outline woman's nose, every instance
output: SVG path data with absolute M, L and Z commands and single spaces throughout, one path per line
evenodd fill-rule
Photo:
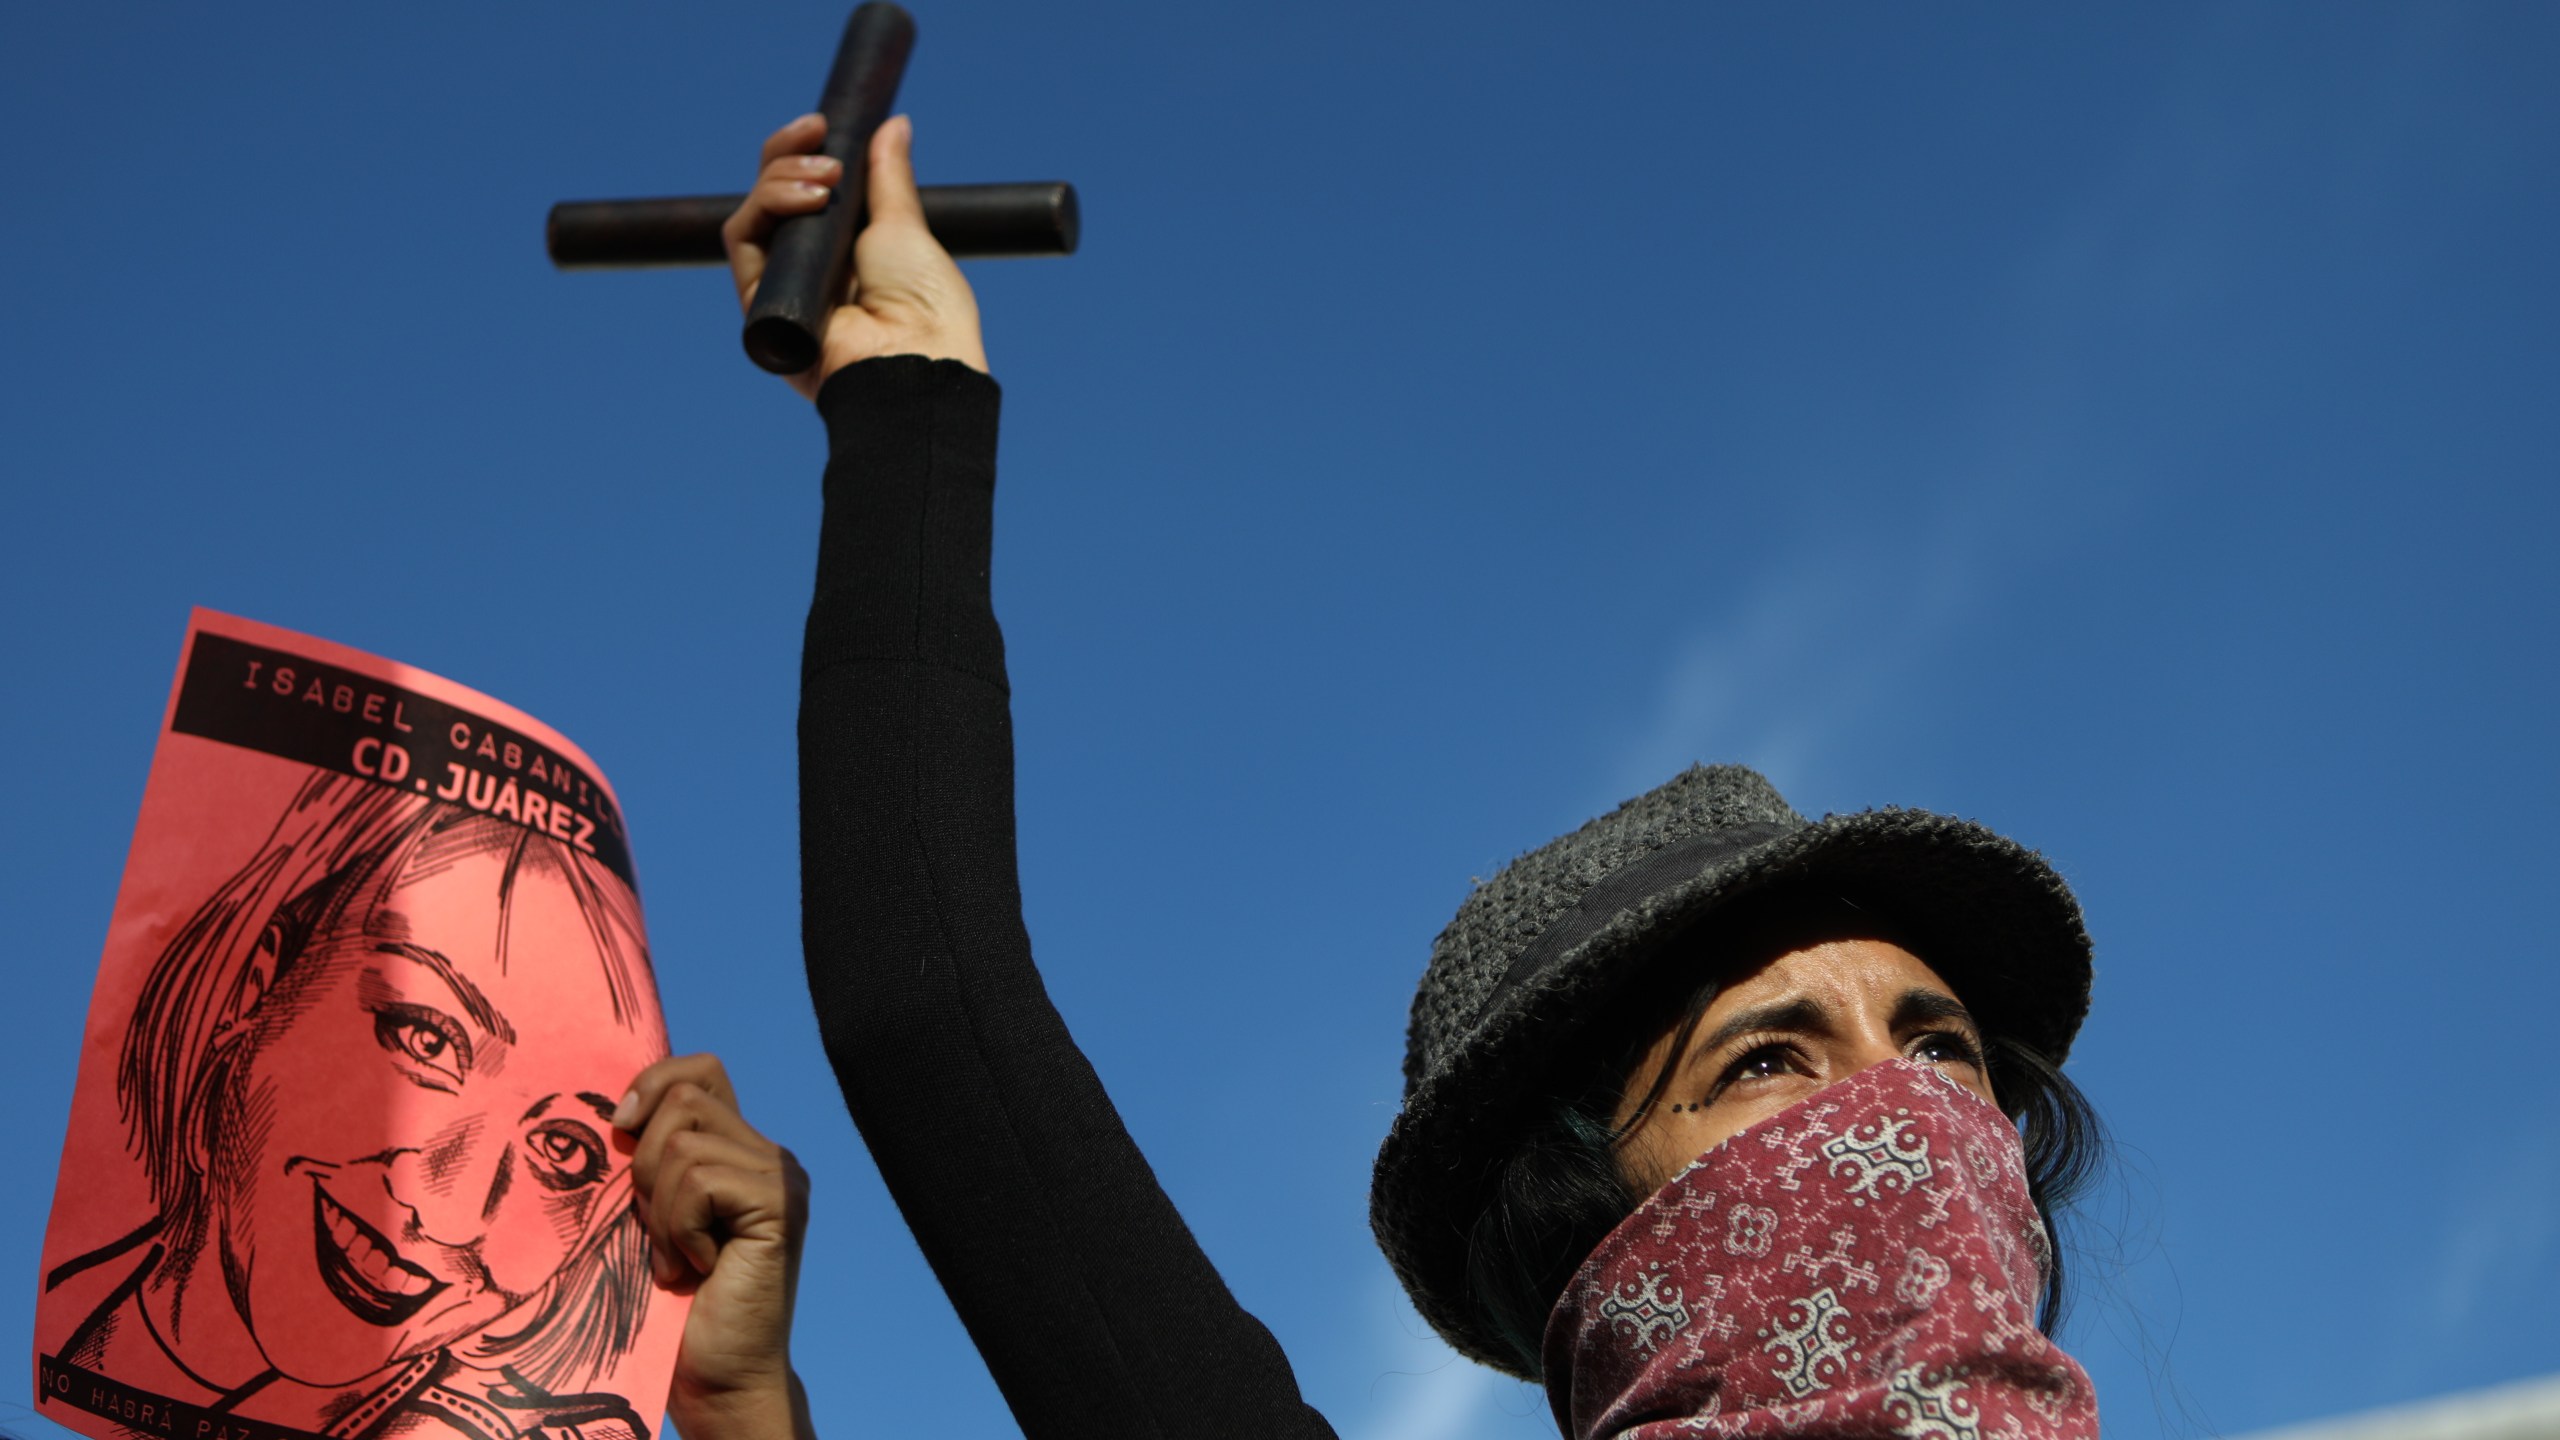
M 476 1244 L 485 1231 L 501 1180 L 505 1151 L 504 1138 L 488 1135 L 484 1118 L 475 1116 L 457 1120 L 424 1139 L 418 1146 L 394 1152 L 385 1182 L 392 1198 L 415 1216 L 423 1238 L 447 1247 L 461 1248 Z

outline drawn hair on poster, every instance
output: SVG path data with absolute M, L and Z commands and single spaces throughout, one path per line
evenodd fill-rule
M 636 895 L 592 855 L 504 820 L 359 778 L 317 772 L 304 782 L 256 854 L 206 899 L 156 959 L 130 1017 L 116 1071 L 120 1114 L 158 1211 L 157 1236 L 177 1270 L 211 1281 L 221 1267 L 196 1268 L 223 1221 L 214 1176 L 261 1144 L 262 1116 L 242 1113 L 243 1082 L 260 1053 L 297 1024 L 349 936 L 362 937 L 402 878 L 494 859 L 500 878 L 495 913 L 501 966 L 520 886 L 534 877 L 566 888 L 593 944 L 615 1022 L 629 1030 L 649 1026 L 654 988 Z M 599 1383 L 637 1340 L 651 1290 L 646 1239 L 624 1175 L 594 1182 L 594 1203 L 550 1278 L 476 1331 L 443 1342 L 477 1366 L 504 1369 L 520 1394 L 572 1396 Z M 423 1046 L 448 1043 L 420 1028 Z M 606 1170 L 600 1154 L 588 1162 L 597 1176 Z

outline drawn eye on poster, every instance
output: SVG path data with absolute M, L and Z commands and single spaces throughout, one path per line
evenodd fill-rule
M 630 1143 L 607 1123 L 617 1096 L 666 1046 L 624 827 L 613 793 L 583 752 L 535 720 L 461 686 L 350 649 L 198 610 L 160 735 L 89 1013 L 68 1135 L 46 1238 L 35 1335 L 39 1412 L 99 1439 L 272 1440 L 469 1436 L 649 1440 L 661 1416 L 686 1302 L 654 1285 L 627 1169 Z

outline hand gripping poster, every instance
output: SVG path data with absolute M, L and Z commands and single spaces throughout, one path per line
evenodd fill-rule
M 629 1140 L 607 1122 L 619 1096 L 667 1048 L 622 819 L 606 780 L 576 746 L 524 714 L 435 676 L 272 627 L 201 611 L 193 617 L 104 948 L 47 1235 L 35 1332 L 39 1412 L 100 1440 L 373 1440 L 377 1437 L 648 1440 L 660 1422 L 686 1302 L 654 1285 L 628 1172 Z

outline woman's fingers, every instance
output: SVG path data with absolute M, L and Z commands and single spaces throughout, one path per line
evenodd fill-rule
M 696 1275 L 708 1276 L 719 1262 L 724 1245 L 743 1238 L 784 1244 L 793 1230 L 795 1207 L 805 1207 L 806 1180 L 786 1150 L 766 1142 L 752 1143 L 705 1131 L 689 1130 L 669 1137 L 653 1184 L 644 1191 L 645 1214 L 661 1281 L 681 1284 L 687 1264 Z
M 680 1136 L 696 1131 L 741 1143 L 779 1149 L 748 1124 L 738 1111 L 724 1074 L 695 1073 L 664 1078 L 656 1088 L 655 1099 L 641 1102 L 641 1118 L 638 1124 L 620 1127 L 637 1135 L 630 1165 L 632 1181 L 644 1200 L 659 1186 L 669 1146 Z M 635 1084 L 635 1093 L 647 1096 L 652 1087 Z M 711 1057 L 685 1057 L 689 1060 L 707 1060 Z
M 759 165 L 768 165 L 775 160 L 788 155 L 815 151 L 824 141 L 828 121 L 821 113 L 809 112 L 794 118 L 771 134 L 763 143 L 759 159 Z
M 912 354 L 960 360 L 982 371 L 987 369 L 974 294 L 925 222 L 912 162 L 912 122 L 898 115 L 875 130 L 867 153 L 866 222 L 855 242 L 852 294 L 829 316 L 819 366 L 787 379 L 800 393 L 813 399 L 825 377 L 847 364 L 881 355 Z M 765 268 L 771 231 L 780 220 L 821 210 L 845 177 L 839 164 L 817 153 L 827 133 L 823 117 L 808 114 L 775 131 L 764 143 L 758 181 L 722 230 L 742 308 L 751 305 Z
M 695 1136 L 759 1150 L 772 1157 L 768 1163 L 778 1168 L 781 1148 L 761 1135 L 731 1108 L 713 1101 L 702 1092 L 685 1085 L 670 1093 L 640 1135 L 630 1164 L 634 1186 L 644 1200 L 668 1183 L 671 1163 L 696 1143 Z
M 738 1108 L 736 1092 L 719 1058 L 706 1053 L 665 1058 L 644 1069 L 634 1080 L 610 1120 L 615 1127 L 636 1134 L 641 1132 L 671 1091 L 682 1084 L 691 1086 L 736 1114 Z
M 719 1059 L 708 1054 L 668 1058 L 641 1072 L 613 1118 L 616 1126 L 637 1136 L 630 1164 L 631 1179 L 651 1235 L 660 1280 L 681 1284 L 687 1264 L 699 1275 L 710 1275 L 727 1241 L 745 1235 L 790 1246 L 805 1210 L 806 1178 L 786 1151 L 754 1129 L 739 1112 L 732 1083 Z
M 826 157 L 794 157 L 791 161 L 776 162 L 777 170 L 762 177 L 724 227 L 736 226 L 748 232 L 748 238 L 730 240 L 731 267 L 742 309 L 751 305 L 767 261 L 767 241 L 781 220 L 818 211 L 827 204 L 836 182 L 841 179 L 841 164 Z
M 750 304 L 766 262 L 766 243 L 779 220 L 821 209 L 842 177 L 840 162 L 816 152 L 825 141 L 825 118 L 811 113 L 791 121 L 768 137 L 763 145 L 757 182 L 740 206 L 724 223 L 721 231 L 742 306 Z

